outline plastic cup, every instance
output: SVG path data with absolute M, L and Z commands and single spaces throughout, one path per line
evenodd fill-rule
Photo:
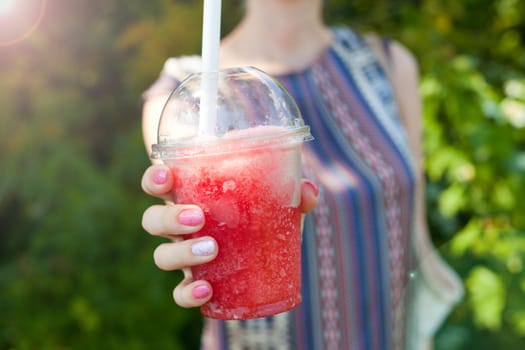
M 189 76 L 169 97 L 162 113 L 158 131 L 158 143 L 153 145 L 152 158 L 161 160 L 170 167 L 175 179 L 173 188 L 174 202 L 181 204 L 196 204 L 203 209 L 206 221 L 204 227 L 191 237 L 213 236 L 219 245 L 218 256 L 211 262 L 192 268 L 193 278 L 208 280 L 214 289 L 212 299 L 201 307 L 201 313 L 207 317 L 222 319 L 243 319 L 263 317 L 290 310 L 301 302 L 301 214 L 299 209 L 301 168 L 300 149 L 302 143 L 312 139 L 308 127 L 303 122 L 295 102 L 281 85 L 263 72 L 250 67 L 223 70 L 215 73 L 200 73 Z M 199 104 L 202 96 L 202 83 L 204 79 L 216 79 L 218 90 L 214 113 L 214 126 L 203 136 L 199 131 L 199 119 L 204 117 Z

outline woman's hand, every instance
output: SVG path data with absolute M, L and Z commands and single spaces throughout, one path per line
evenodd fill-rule
M 184 278 L 174 290 L 173 295 L 175 302 L 181 307 L 193 307 L 200 306 L 209 300 L 212 295 L 211 285 L 206 281 L 201 280 L 193 281 L 190 267 L 208 262 L 214 259 L 217 255 L 219 247 L 213 237 L 205 237 L 183 240 L 183 236 L 199 231 L 204 226 L 204 214 L 198 206 L 190 205 L 173 204 L 171 191 L 173 184 L 172 172 L 164 165 L 152 165 L 145 172 L 142 179 L 142 188 L 146 193 L 166 201 L 167 204 L 151 206 L 144 211 L 142 222 L 143 227 L 150 235 L 165 237 L 172 240 L 170 242 L 161 244 L 155 249 L 154 256 L 155 263 L 161 270 L 183 270 Z M 301 211 L 305 214 L 313 210 L 317 204 L 318 189 L 310 180 L 303 180 L 301 188 Z

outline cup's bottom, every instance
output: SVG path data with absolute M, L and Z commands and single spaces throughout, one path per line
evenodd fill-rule
M 287 311 L 295 307 L 301 303 L 302 299 L 300 294 L 295 297 L 269 304 L 259 305 L 252 307 L 245 307 L 241 306 L 233 308 L 228 308 L 222 307 L 219 303 L 209 302 L 201 307 L 201 314 L 205 317 L 226 320 L 241 320 L 266 317 Z

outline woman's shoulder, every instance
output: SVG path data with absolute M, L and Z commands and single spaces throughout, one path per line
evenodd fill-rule
M 394 39 L 387 36 L 383 36 L 376 33 L 365 33 L 363 36 L 365 42 L 375 53 L 379 57 L 382 64 L 387 66 L 385 68 L 395 67 L 396 70 L 403 70 L 404 72 L 413 74 L 418 69 L 418 65 L 414 55 L 404 44 Z
M 161 74 L 178 80 L 182 80 L 189 75 L 193 73 L 198 72 L 201 68 L 201 57 L 197 55 L 188 55 L 190 56 L 171 57 L 166 60 L 162 69 Z
M 399 115 L 405 127 L 409 141 L 414 152 L 415 159 L 419 159 L 421 151 L 421 146 L 419 140 L 421 129 L 421 103 L 419 95 L 419 65 L 413 53 L 404 45 L 400 42 L 394 39 L 373 33 L 368 33 L 363 37 L 390 81 L 398 108 Z
M 355 54 L 359 52 L 364 54 L 361 59 L 361 62 L 378 63 L 386 75 L 391 85 L 401 119 L 408 131 L 410 137 L 418 137 L 419 133 L 420 105 L 418 90 L 419 80 L 419 68 L 418 63 L 413 53 L 401 42 L 387 36 L 373 32 L 363 32 L 347 27 L 339 27 L 334 29 L 336 40 L 339 50 L 343 50 L 352 59 L 357 56 Z
M 176 88 L 181 81 L 191 74 L 199 71 L 201 67 L 201 57 L 196 55 L 189 56 L 171 57 L 165 61 L 159 76 L 153 83 L 142 95 L 143 100 L 146 101 L 155 97 L 167 95 Z
M 341 26 L 335 26 L 331 27 L 332 31 L 334 34 L 336 43 L 343 43 L 347 47 L 355 43 L 355 45 L 365 49 L 372 49 L 375 55 L 379 57 L 382 63 L 397 63 L 401 66 L 412 69 L 417 68 L 417 62 L 411 51 L 402 43 L 388 36 L 374 32 L 369 32 L 343 25 Z M 385 61 L 390 60 L 390 62 Z

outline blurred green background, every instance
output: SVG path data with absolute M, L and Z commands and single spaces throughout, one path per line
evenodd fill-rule
M 0 0 L 0 349 L 197 349 L 201 323 L 198 310 L 184 310 L 174 305 L 170 293 L 181 274 L 160 271 L 153 265 L 152 252 L 160 240 L 146 235 L 140 223 L 143 210 L 155 200 L 140 192 L 140 178 L 148 162 L 140 135 L 141 92 L 156 78 L 167 56 L 199 53 L 202 1 L 178 0 L 48 0 L 39 26 L 28 32 L 39 17 L 38 0 Z M 420 61 L 424 106 L 428 213 L 434 241 L 442 254 L 460 274 L 468 293 L 440 330 L 436 340 L 436 349 L 522 349 L 525 342 L 525 148 L 525 2 L 520 0 L 376 0 L 326 0 L 326 20 L 331 24 L 349 24 L 364 31 L 373 30 L 399 40 L 411 49 Z M 241 16 L 240 1 L 223 0 L 223 33 L 229 30 Z M 7 4 L 15 4 L 9 14 Z

